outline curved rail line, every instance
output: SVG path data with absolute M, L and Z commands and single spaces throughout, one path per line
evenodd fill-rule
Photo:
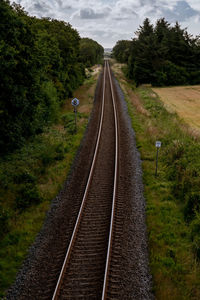
M 56 286 L 52 299 L 53 300 L 59 299 L 59 292 L 63 282 L 64 275 L 67 271 L 67 267 L 70 260 L 70 256 L 73 251 L 73 247 L 76 239 L 77 234 L 83 215 L 83 211 L 87 201 L 87 198 L 92 180 L 92 177 L 94 172 L 101 136 L 104 117 L 105 99 L 106 75 L 106 71 L 108 68 L 108 73 L 109 79 L 112 98 L 112 103 L 114 111 L 115 136 L 115 155 L 114 180 L 113 187 L 112 206 L 112 210 L 110 220 L 109 236 L 108 241 L 107 254 L 106 258 L 105 267 L 104 280 L 102 288 L 102 300 L 106 299 L 107 286 L 109 269 L 111 255 L 113 232 L 113 227 L 115 207 L 117 187 L 118 167 L 118 127 L 117 114 L 114 95 L 113 87 L 109 65 L 107 59 L 105 62 L 103 88 L 103 93 L 101 113 L 98 135 L 95 150 L 91 167 L 81 206 L 78 215 L 77 219 L 72 235 L 70 242 L 58 280 Z

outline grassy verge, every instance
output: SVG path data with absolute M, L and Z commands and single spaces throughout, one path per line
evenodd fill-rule
M 147 203 L 147 222 L 149 241 L 150 265 L 153 278 L 153 288 L 156 299 L 200 299 L 200 267 L 199 263 L 200 253 L 200 222 L 199 211 L 200 165 L 199 160 L 200 142 L 198 138 L 192 135 L 190 129 L 178 118 L 176 114 L 167 112 L 159 98 L 149 87 L 145 86 L 136 89 L 132 83 L 126 81 L 119 64 L 114 64 L 113 68 L 116 75 L 124 92 L 132 122 L 133 127 L 136 133 L 137 146 L 141 154 L 145 189 L 145 196 Z M 162 147 L 159 153 L 158 175 L 155 179 L 155 160 L 156 154 L 155 141 L 159 139 L 162 143 Z
M 71 103 L 71 99 L 66 100 L 66 104 L 60 109 L 59 119 L 57 123 L 49 127 L 42 133 L 33 138 L 21 149 L 3 159 L 0 160 L 0 179 L 1 183 L 0 190 L 0 232 L 1 236 L 0 241 L 0 298 L 4 295 L 5 291 L 15 279 L 16 273 L 20 267 L 27 253 L 28 249 L 34 240 L 42 225 L 51 201 L 58 193 L 67 175 L 86 128 L 93 103 L 93 99 L 97 80 L 100 68 L 97 73 L 95 69 L 93 75 L 88 78 L 83 85 L 75 92 L 74 96 L 80 100 L 80 105 L 78 108 L 78 129 L 76 135 L 74 132 L 74 115 Z

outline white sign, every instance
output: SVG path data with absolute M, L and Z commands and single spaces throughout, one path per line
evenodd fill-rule
M 156 145 L 155 143 L 156 148 L 160 148 L 161 146 L 161 142 L 160 141 L 156 141 Z
M 71 102 L 73 106 L 78 106 L 79 104 L 79 100 L 76 98 L 74 98 Z

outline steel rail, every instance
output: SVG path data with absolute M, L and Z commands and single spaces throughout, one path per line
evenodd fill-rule
M 57 283 L 52 299 L 53 300 L 59 299 L 58 298 L 58 294 L 60 287 L 62 283 L 62 279 L 67 266 L 72 248 L 77 232 L 78 227 L 80 223 L 81 218 L 83 209 L 86 201 L 86 199 L 91 181 L 94 168 L 96 160 L 99 145 L 102 129 L 103 119 L 104 115 L 105 95 L 105 88 L 106 68 L 106 61 L 105 63 L 104 79 L 103 86 L 103 96 L 102 103 L 101 116 L 97 141 L 96 144 L 95 150 L 91 167 L 88 179 L 83 198 L 82 202 L 77 219 L 72 235 L 68 249 L 62 267 Z
M 114 110 L 115 130 L 115 166 L 114 183 L 113 192 L 112 209 L 110 225 L 109 238 L 108 246 L 107 251 L 106 265 L 105 269 L 104 280 L 102 296 L 102 300 L 106 299 L 107 288 L 108 282 L 108 276 L 110 263 L 113 234 L 114 216 L 116 204 L 116 195 L 117 187 L 118 167 L 119 146 L 118 131 L 118 127 L 117 114 L 114 94 L 113 87 L 110 70 L 109 64 L 106 60 L 108 66 L 108 70 L 110 82 L 112 98 L 113 106 Z

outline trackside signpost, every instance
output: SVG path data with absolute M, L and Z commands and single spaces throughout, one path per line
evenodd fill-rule
M 74 98 L 71 102 L 72 106 L 74 107 L 75 121 L 75 134 L 77 131 L 77 107 L 79 104 L 79 100 L 76 98 Z
M 158 164 L 158 154 L 159 150 L 161 147 L 161 142 L 160 141 L 156 141 L 155 145 L 157 149 L 156 158 L 156 165 L 155 176 L 157 176 Z

